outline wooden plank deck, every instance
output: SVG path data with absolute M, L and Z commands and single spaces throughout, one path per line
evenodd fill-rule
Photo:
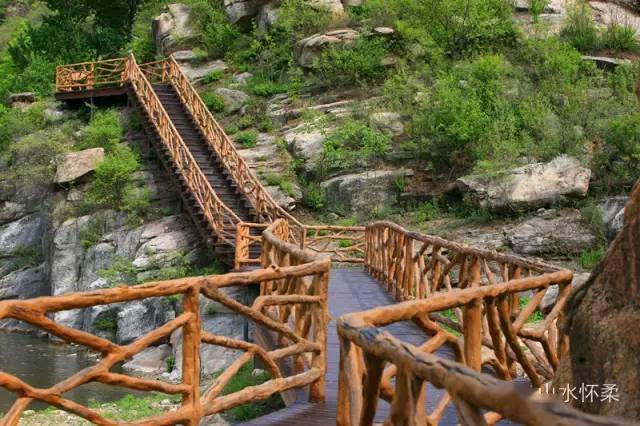
M 329 287 L 329 308 L 332 318 L 329 326 L 328 339 L 328 369 L 326 377 L 326 402 L 322 404 L 298 403 L 286 408 L 242 424 L 263 426 L 270 425 L 328 425 L 335 424 L 337 408 L 339 359 L 339 342 L 336 327 L 336 319 L 344 313 L 363 311 L 374 307 L 396 303 L 385 289 L 361 268 L 334 268 L 331 272 L 331 279 Z M 428 336 L 412 322 L 394 324 L 384 329 L 400 339 L 415 344 L 423 343 Z M 428 410 L 432 410 L 443 394 L 441 390 L 429 386 L 427 390 Z M 455 425 L 459 424 L 454 407 L 450 406 L 440 425 Z M 381 400 L 375 422 L 383 422 L 388 415 L 389 405 Z M 445 349 L 436 352 L 441 357 L 452 357 L 452 353 Z

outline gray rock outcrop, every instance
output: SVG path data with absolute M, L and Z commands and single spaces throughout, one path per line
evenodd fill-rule
M 94 171 L 99 163 L 103 160 L 105 155 L 104 148 L 94 148 L 81 151 L 69 153 L 62 156 L 58 159 L 56 173 L 54 181 L 59 184 L 64 183 L 69 183 Z
M 214 91 L 224 99 L 224 108 L 226 113 L 233 113 L 238 111 L 248 102 L 250 98 L 247 94 L 242 91 L 233 89 L 225 88 L 219 88 Z
M 175 3 L 167 6 L 167 10 L 152 21 L 152 30 L 157 52 L 164 55 L 169 55 L 174 52 L 187 49 L 199 38 L 192 25 L 191 18 L 191 8 L 185 4 Z
M 149 347 L 137 354 L 129 361 L 123 365 L 123 369 L 128 372 L 135 374 L 147 376 L 155 376 L 166 371 L 167 365 L 167 360 L 172 354 L 172 350 L 170 346 L 166 344 L 155 347 Z
M 604 199 L 599 202 L 598 206 L 602 214 L 602 218 L 608 241 L 612 241 L 623 226 L 624 212 L 625 205 L 628 201 L 628 197 L 621 196 L 623 197 L 609 197 Z
M 360 34 L 355 30 L 348 28 L 344 28 L 316 34 L 308 37 L 300 41 L 297 46 L 297 60 L 299 65 L 305 68 L 311 68 L 316 60 L 322 53 L 326 49 L 332 45 L 351 45 L 359 38 Z
M 473 175 L 460 178 L 456 181 L 458 188 L 474 203 L 490 210 L 530 210 L 571 199 L 577 199 L 584 198 L 588 191 L 591 174 L 590 170 L 582 166 L 578 160 L 570 157 L 560 156 L 548 163 L 536 163 L 514 169 L 507 172 L 495 175 Z
M 376 207 L 393 205 L 396 201 L 397 193 L 395 182 L 399 178 L 405 178 L 413 175 L 413 171 L 406 169 L 397 170 L 383 170 L 367 171 L 359 173 L 339 176 L 326 181 L 321 184 L 326 193 L 327 207 L 340 208 L 350 212 L 360 212 L 373 211 Z
M 549 210 L 540 215 L 528 219 L 506 230 L 506 238 L 513 251 L 520 254 L 537 256 L 542 255 L 576 255 L 588 250 L 597 248 L 598 240 L 578 210 L 565 210 L 561 211 Z

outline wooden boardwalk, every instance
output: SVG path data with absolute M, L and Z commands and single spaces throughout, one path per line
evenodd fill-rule
M 286 408 L 242 424 L 247 425 L 294 425 L 303 426 L 335 424 L 337 409 L 339 358 L 339 341 L 336 328 L 336 319 L 345 313 L 363 311 L 374 307 L 396 303 L 383 287 L 361 268 L 334 268 L 331 272 L 331 278 L 329 288 L 329 309 L 332 317 L 328 333 L 328 369 L 326 377 L 326 402 L 322 404 L 297 403 Z M 412 322 L 394 324 L 384 329 L 402 340 L 414 344 L 422 344 L 428 336 Z M 435 404 L 443 394 L 440 390 L 429 387 L 427 391 L 429 412 L 433 409 Z M 455 425 L 459 424 L 454 406 L 450 407 L 439 425 Z M 389 406 L 386 402 L 380 401 L 376 422 L 382 423 L 388 414 Z M 452 357 L 452 353 L 445 348 L 436 353 L 442 357 Z

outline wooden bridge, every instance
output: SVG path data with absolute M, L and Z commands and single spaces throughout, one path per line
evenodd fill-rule
M 409 232 L 393 223 L 381 222 L 364 227 L 305 226 L 274 202 L 212 116 L 173 58 L 140 66 L 132 57 L 58 67 L 56 98 L 68 101 L 128 95 L 146 118 L 146 131 L 205 241 L 239 271 L 219 276 L 196 277 L 61 296 L 0 302 L 0 318 L 20 319 L 64 340 L 85 346 L 102 354 L 100 362 L 47 389 L 36 388 L 0 370 L 0 386 L 16 394 L 17 400 L 0 424 L 15 425 L 32 401 L 41 401 L 101 425 L 127 424 L 107 419 L 94 410 L 63 397 L 65 392 L 92 381 L 143 391 L 154 391 L 183 396 L 180 409 L 135 423 L 145 425 L 197 425 L 206 417 L 280 392 L 288 407 L 246 424 L 341 425 L 495 424 L 504 420 L 533 425 L 595 425 L 631 423 L 583 414 L 565 405 L 544 398 L 536 391 L 551 380 L 569 343 L 558 326 L 571 287 L 572 271 L 535 261 L 463 245 L 432 236 Z M 182 296 L 183 314 L 127 346 L 53 322 L 49 314 L 59 311 L 173 295 Z M 109 371 L 114 365 L 163 340 L 180 327 L 183 331 L 182 383 L 174 384 L 132 377 Z M 201 330 L 200 297 L 216 301 L 255 324 L 255 342 L 246 342 Z M 242 354 L 203 391 L 201 387 L 200 346 L 209 344 L 240 350 Z M 272 376 L 268 382 L 225 395 L 225 385 L 246 364 L 256 358 Z M 260 296 L 246 305 L 226 295 L 225 288 L 260 284 Z M 540 313 L 540 303 L 550 286 L 558 286 L 557 302 L 550 312 Z

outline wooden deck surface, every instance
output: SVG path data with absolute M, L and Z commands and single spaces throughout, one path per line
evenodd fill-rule
M 395 303 L 391 297 L 381 285 L 360 268 L 334 268 L 331 272 L 331 279 L 329 289 L 329 309 L 332 317 L 329 328 L 328 337 L 328 369 L 326 377 L 326 402 L 322 404 L 298 403 L 286 408 L 242 424 L 247 425 L 296 425 L 303 426 L 335 424 L 337 407 L 339 358 L 339 342 L 336 327 L 336 319 L 344 313 L 362 311 L 378 306 Z M 393 324 L 385 329 L 400 339 L 415 344 L 421 344 L 427 339 L 426 334 L 413 323 L 407 322 Z M 427 388 L 428 410 L 432 410 L 443 394 L 443 392 L 430 386 Z M 450 406 L 440 425 L 455 425 L 459 423 L 453 406 Z M 380 401 L 376 422 L 382 423 L 387 417 L 389 406 L 386 402 Z M 451 353 L 444 349 L 436 353 L 441 357 L 452 357 Z

